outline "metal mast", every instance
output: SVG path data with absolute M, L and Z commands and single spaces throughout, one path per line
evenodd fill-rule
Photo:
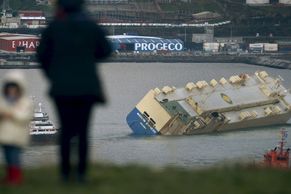
M 10 10 L 9 0 L 3 0 L 2 5 L 2 12 L 3 16 L 6 16 L 6 11 L 9 10 Z

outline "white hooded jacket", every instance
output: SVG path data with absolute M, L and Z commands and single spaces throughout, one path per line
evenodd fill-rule
M 20 88 L 21 88 L 23 92 L 21 97 L 15 104 L 11 104 L 7 102 L 4 98 L 2 94 L 0 98 L 0 113 L 8 113 L 13 117 L 8 119 L 6 118 L 0 118 L 0 144 L 17 146 L 22 147 L 28 145 L 30 136 L 29 131 L 29 125 L 33 115 L 33 108 L 32 101 L 27 97 L 25 93 L 26 90 L 25 85 L 26 87 L 24 76 L 21 72 L 17 71 L 11 71 L 4 77 L 3 84 L 12 82 L 18 84 Z M 0 90 L 1 93 L 3 92 Z

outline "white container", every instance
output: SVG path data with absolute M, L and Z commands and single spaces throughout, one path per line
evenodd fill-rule
M 255 43 L 253 44 L 249 44 L 249 51 L 253 53 L 263 53 L 264 45 L 264 43 Z
M 254 5 L 265 4 L 269 4 L 270 2 L 270 0 L 246 0 L 246 4 Z
M 274 43 L 265 43 L 264 46 L 264 51 L 267 52 L 277 52 L 278 50 L 278 44 Z
M 220 47 L 220 44 L 218 43 L 203 43 L 203 50 L 209 52 L 218 52 Z
M 251 43 L 253 44 L 249 44 L 249 48 L 263 48 L 264 47 L 264 43 Z

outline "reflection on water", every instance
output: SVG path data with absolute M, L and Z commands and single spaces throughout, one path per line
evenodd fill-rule
M 280 74 L 285 80 L 285 86 L 291 88 L 291 81 L 290 70 L 283 70 L 252 66 L 243 64 L 188 64 L 178 63 L 174 64 L 158 63 L 108 63 L 101 67 L 103 77 L 109 99 L 109 104 L 103 107 L 98 107 L 92 117 L 91 128 L 91 157 L 93 160 L 109 162 L 120 164 L 137 163 L 155 166 L 173 165 L 185 167 L 197 167 L 206 166 L 231 160 L 260 160 L 266 149 L 273 148 L 279 140 L 279 132 L 280 126 L 224 133 L 193 136 L 182 136 L 168 137 L 164 136 L 146 137 L 136 137 L 131 135 L 131 132 L 125 121 L 126 114 L 130 111 L 149 89 L 166 85 L 183 86 L 189 81 L 208 80 L 215 78 L 228 77 L 233 74 L 248 73 L 252 73 L 259 69 L 267 70 L 270 74 L 275 75 Z M 58 124 L 53 105 L 46 95 L 47 84 L 39 70 L 23 70 L 28 76 L 30 93 L 41 101 L 54 122 Z M 25 164 L 29 166 L 34 166 L 57 162 L 57 146 L 53 145 L 35 145 L 28 148 L 24 154 Z M 0 70 L 0 76 L 2 77 L 8 70 Z M 291 126 L 286 125 L 287 129 L 291 135 Z M 291 139 L 289 135 L 288 140 L 290 146 L 291 144 Z

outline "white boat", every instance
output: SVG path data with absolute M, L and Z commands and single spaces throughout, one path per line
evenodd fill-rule
M 49 118 L 48 114 L 42 110 L 42 104 L 40 103 L 38 104 L 39 108 L 34 112 L 34 116 L 30 124 L 30 133 L 32 141 L 33 142 L 41 142 L 56 141 L 57 137 L 58 131 L 54 124 L 53 123 Z

